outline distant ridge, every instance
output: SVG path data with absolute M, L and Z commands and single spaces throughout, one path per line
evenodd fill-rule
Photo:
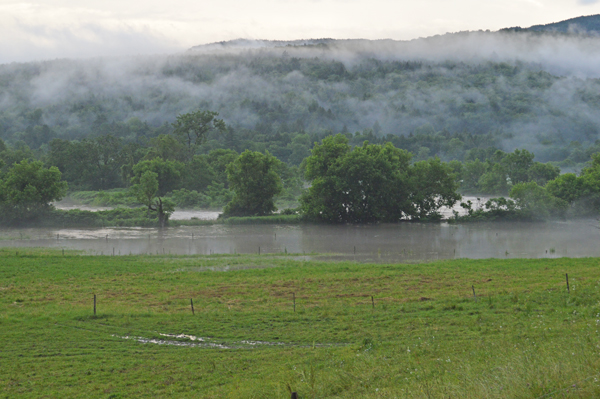
M 343 39 L 321 38 L 315 39 L 283 40 L 270 40 L 248 39 L 239 38 L 234 40 L 224 41 L 212 43 L 191 47 L 188 51 L 208 51 L 233 50 L 286 47 L 323 47 L 343 43 L 347 44 L 354 43 L 360 43 L 364 44 L 373 43 L 404 43 L 410 41 L 386 39 L 375 40 L 359 39 Z M 585 16 L 573 18 L 558 22 L 541 25 L 535 25 L 527 28 L 517 27 L 504 28 L 496 32 L 484 32 L 493 35 L 497 33 L 526 32 L 544 33 L 575 34 L 579 35 L 600 36 L 600 14 Z M 468 34 L 471 32 L 460 32 L 456 33 L 448 33 L 444 35 L 436 35 L 437 38 L 447 36 Z M 429 39 L 431 38 L 420 38 L 415 40 Z
M 578 34 L 583 34 L 600 35 L 600 14 L 595 14 L 597 15 L 583 16 L 569 19 L 554 23 L 539 25 L 535 25 L 528 28 L 515 27 L 502 29 L 499 32 L 529 32 L 552 33 L 562 33 L 567 34 L 571 33 Z
M 233 40 L 218 42 L 195 46 L 187 51 L 204 50 L 235 49 L 246 49 L 272 47 L 282 47 L 291 46 L 295 47 L 302 46 L 307 46 L 326 45 L 337 41 L 331 38 L 309 39 L 305 39 L 285 41 L 281 40 L 259 40 L 238 38 Z

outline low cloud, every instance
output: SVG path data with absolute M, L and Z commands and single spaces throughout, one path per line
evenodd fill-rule
M 93 10 L 73 8 L 53 8 L 28 4 L 0 5 L 0 63 L 15 61 L 27 61 L 54 58 L 80 58 L 100 56 L 115 56 L 172 52 L 182 49 L 177 43 L 152 28 L 150 23 L 142 21 L 116 21 L 109 13 Z

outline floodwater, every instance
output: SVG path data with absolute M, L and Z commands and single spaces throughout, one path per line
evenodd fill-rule
M 177 209 L 171 214 L 170 219 L 175 220 L 187 220 L 191 219 L 208 220 L 216 220 L 221 212 L 213 210 L 179 209 Z M 111 207 L 99 207 L 86 205 L 74 204 L 70 202 L 63 201 L 54 204 L 57 209 L 68 210 L 77 209 L 91 211 L 109 210 L 115 208 Z M 460 216 L 466 214 L 466 211 L 461 207 L 459 201 L 453 208 L 443 207 L 440 210 L 440 214 L 445 218 L 449 218 L 453 216 L 453 212 L 457 212 Z M 483 197 L 463 196 L 461 201 L 465 202 L 469 200 L 472 202 L 473 209 L 480 209 L 489 198 L 487 197 Z
M 170 219 L 175 220 L 187 220 L 191 219 L 210 220 L 216 220 L 221 212 L 210 210 L 191 210 L 179 209 L 171 214 Z M 77 209 L 95 212 L 96 211 L 115 209 L 112 207 L 100 207 L 85 205 L 78 205 L 65 202 L 62 202 L 54 204 L 57 209 L 66 210 L 70 210 Z
M 154 228 L 53 229 L 37 228 L 0 230 L 0 247 L 48 247 L 81 250 L 89 254 L 108 255 L 147 254 L 187 254 L 272 253 L 329 254 L 329 258 L 353 260 L 364 262 L 410 262 L 443 259 L 466 258 L 544 258 L 600 256 L 600 232 L 598 220 L 580 220 L 578 221 L 538 223 L 477 223 L 456 225 L 445 223 L 434 224 L 410 223 L 367 225 L 356 226 L 352 225 L 333 226 L 329 225 L 249 225 L 231 226 L 221 225 L 169 228 L 162 230 Z

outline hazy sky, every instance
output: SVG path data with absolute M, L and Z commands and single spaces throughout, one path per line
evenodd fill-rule
M 504 27 L 533 25 L 554 22 L 578 16 L 600 14 L 600 0 L 340 0 L 169 0 L 77 0 L 58 0 L 30 1 L 0 0 L 0 63 L 69 57 L 148 54 L 180 51 L 195 45 L 238 38 L 269 39 L 333 38 L 408 39 L 465 30 L 496 30 Z

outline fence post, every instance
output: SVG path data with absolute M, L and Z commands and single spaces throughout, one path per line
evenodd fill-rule
M 94 317 L 96 314 L 96 294 L 94 294 L 93 301 L 93 307 Z
M 293 293 L 293 308 L 295 314 L 296 308 L 295 297 L 295 293 Z
M 476 293 L 475 292 L 474 285 L 472 285 L 472 288 L 475 301 L 477 301 Z
M 568 275 L 567 273 L 565 274 L 566 278 L 566 284 L 569 295 L 570 293 L 570 289 L 569 284 Z
M 193 300 L 191 297 L 190 301 L 191 305 L 192 314 L 195 315 L 194 308 Z

